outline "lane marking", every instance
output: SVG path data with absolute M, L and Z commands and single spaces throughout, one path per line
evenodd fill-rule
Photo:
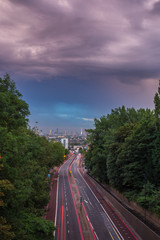
M 109 233 L 112 239 L 114 240 L 114 239 L 110 231 L 109 232 Z

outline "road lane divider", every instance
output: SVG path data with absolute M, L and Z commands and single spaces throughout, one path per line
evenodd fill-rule
M 88 216 L 87 212 L 83 203 L 82 201 L 82 206 L 84 210 L 86 217 L 90 227 L 94 240 L 98 239 L 97 240 L 99 239 L 96 233 L 95 232 L 93 227 Z M 74 177 L 73 175 L 73 180 L 76 187 L 77 192 L 80 199 L 81 196 L 78 189 L 77 185 L 75 181 Z M 72 166 L 74 162 L 72 162 L 70 166 L 70 170 Z
M 73 201 L 74 205 L 77 218 L 79 228 L 81 239 L 82 240 L 84 240 L 83 236 L 80 222 L 78 214 L 77 209 L 74 198 L 71 186 L 69 178 L 68 171 L 70 164 L 67 168 L 67 175 L 70 189 Z

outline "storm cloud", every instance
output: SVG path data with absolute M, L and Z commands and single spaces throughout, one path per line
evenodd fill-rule
M 160 31 L 159 27 L 160 23 L 160 1 L 156 0 L 111 0 L 41 0 L 0 0 L 1 7 L 0 12 L 0 72 L 2 76 L 6 71 L 14 78 L 33 108 L 43 94 L 43 100 L 49 107 L 53 101 L 55 105 L 60 102 L 69 104 L 73 102 L 82 106 L 86 107 L 86 115 L 80 116 L 83 119 L 92 119 L 102 113 L 119 104 L 127 104 L 136 107 L 149 107 L 154 105 L 148 106 L 149 102 L 153 101 L 153 94 L 157 87 L 157 81 L 160 75 Z M 52 88 L 53 97 L 49 97 L 46 93 L 51 91 Z M 35 92 L 31 95 L 32 89 L 36 84 Z M 58 95 L 60 89 L 62 94 Z M 135 94 L 139 94 L 135 99 Z M 124 96 L 126 92 L 126 99 Z M 39 89 L 43 86 L 42 90 Z

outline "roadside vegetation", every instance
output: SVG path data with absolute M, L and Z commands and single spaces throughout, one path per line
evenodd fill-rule
M 122 193 L 130 200 L 136 201 L 141 206 L 156 214 L 156 215 L 160 217 L 160 87 L 154 98 L 155 108 L 153 112 L 149 109 L 142 109 L 136 110 L 133 108 L 125 108 L 125 106 L 120 107 L 113 110 L 106 116 L 102 116 L 99 120 L 95 118 L 95 128 L 93 129 L 86 130 L 88 134 L 87 138 L 89 146 L 89 149 L 85 156 L 85 162 L 87 167 L 92 175 L 97 178 L 100 182 L 108 184 Z
M 44 214 L 44 208 L 47 204 L 49 200 L 50 181 L 48 178 L 49 169 L 61 164 L 63 162 L 65 150 L 63 146 L 59 143 L 48 142 L 44 137 L 41 137 L 28 127 L 28 117 L 30 113 L 29 111 L 28 104 L 22 100 L 22 95 L 16 88 L 15 83 L 10 78 L 7 73 L 4 78 L 0 78 L 0 210 L 1 214 L 0 219 L 0 239 L 7 240 L 13 239 L 20 240 L 49 240 L 53 239 L 53 230 L 55 229 L 53 222 L 46 220 L 42 217 Z

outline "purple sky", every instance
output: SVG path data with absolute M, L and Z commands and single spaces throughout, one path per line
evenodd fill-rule
M 0 70 L 1 78 L 7 71 L 15 82 L 16 80 L 17 87 L 23 95 L 23 99 L 28 103 L 31 112 L 30 121 L 30 126 L 35 126 L 35 122 L 38 121 L 38 126 L 45 133 L 52 129 L 75 129 L 80 131 L 81 126 L 83 129 L 93 127 L 93 119 L 110 113 L 111 109 L 122 106 L 138 108 L 149 108 L 153 109 L 153 98 L 158 86 L 158 82 L 160 75 L 160 0 L 154 0 L 43 0 L 0 0 Z

